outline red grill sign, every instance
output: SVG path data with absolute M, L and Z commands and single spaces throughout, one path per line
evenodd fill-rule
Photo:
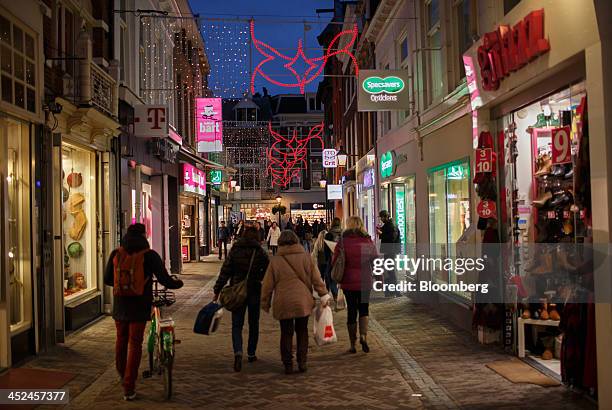
M 497 90 L 500 86 L 501 81 L 511 73 L 521 68 L 537 57 L 549 51 L 550 47 L 548 40 L 544 38 L 544 9 L 530 12 L 524 19 L 513 26 L 501 25 L 495 30 L 484 35 L 482 44 L 478 49 L 478 61 L 484 90 L 491 91 Z

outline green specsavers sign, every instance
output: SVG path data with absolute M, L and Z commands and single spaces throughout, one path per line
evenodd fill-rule
M 400 110 L 409 110 L 409 105 L 408 70 L 359 70 L 358 108 L 359 111 L 377 111 Z
M 393 151 L 388 151 L 381 155 L 380 164 L 380 174 L 382 179 L 392 176 L 394 174 L 395 160 L 395 156 Z

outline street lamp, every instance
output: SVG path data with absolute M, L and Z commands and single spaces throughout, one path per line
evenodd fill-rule
M 347 163 L 348 155 L 342 146 L 341 146 L 339 151 L 337 153 L 338 166 L 341 167 L 345 167 Z
M 232 179 L 230 182 L 230 184 L 231 188 L 235 188 L 237 184 L 237 181 Z
M 234 188 L 235 192 L 240 192 L 241 187 L 238 185 L 237 184 Z
M 321 179 L 319 182 L 320 188 L 325 189 L 327 184 L 327 183 L 326 179 Z

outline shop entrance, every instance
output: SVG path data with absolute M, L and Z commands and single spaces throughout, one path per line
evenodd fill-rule
M 515 346 L 519 357 L 524 357 L 542 369 L 562 376 L 563 380 L 587 388 L 596 387 L 594 363 L 586 353 L 595 351 L 594 324 L 594 312 L 590 303 L 567 303 L 571 279 L 561 272 L 571 272 L 577 268 L 573 266 L 574 254 L 581 244 L 591 242 L 592 235 L 590 217 L 590 182 L 588 152 L 588 134 L 585 83 L 580 82 L 507 114 L 498 120 L 498 150 L 502 155 L 499 161 L 501 192 L 507 192 L 500 203 L 500 214 L 502 241 L 510 243 L 513 250 L 505 263 L 512 283 L 518 284 L 514 301 L 519 306 L 515 321 Z M 586 292 L 592 292 L 588 284 L 583 283 Z
M 33 228 L 31 224 L 31 193 L 32 189 L 30 170 L 30 126 L 17 120 L 7 119 L 0 119 L 0 174 L 1 178 L 0 207 L 2 218 L 0 218 L 1 245 L 0 266 L 1 275 L 0 290 L 0 345 L 0 368 L 8 366 L 22 360 L 27 356 L 35 353 L 35 339 L 33 323 L 33 303 L 32 294 L 33 282 L 32 249 L 31 240 Z

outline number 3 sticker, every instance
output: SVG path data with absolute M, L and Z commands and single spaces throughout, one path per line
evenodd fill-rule
M 553 164 L 563 164 L 571 162 L 571 153 L 570 134 L 571 130 L 569 126 L 558 128 L 552 130 L 552 160 Z

